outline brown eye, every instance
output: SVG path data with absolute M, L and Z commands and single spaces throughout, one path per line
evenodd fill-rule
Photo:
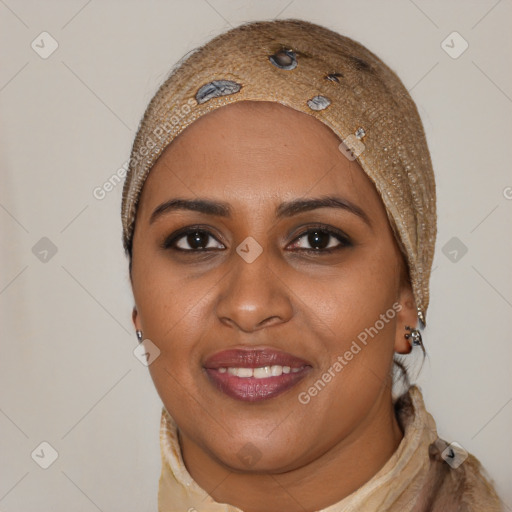
M 196 252 L 210 250 L 225 249 L 224 245 L 217 241 L 210 232 L 202 229 L 188 229 L 176 234 L 172 235 L 163 243 L 163 248 L 168 249 L 173 249 L 186 252 Z
M 328 252 L 326 253 L 352 245 L 351 241 L 344 233 L 325 228 L 314 228 L 308 230 L 300 235 L 294 242 L 291 247 L 294 249 L 303 250 L 309 252 Z
M 322 231 L 312 231 L 307 236 L 307 241 L 313 248 L 318 249 L 323 249 L 328 248 L 329 242 L 332 237 L 330 234 Z
M 206 249 L 210 235 L 200 231 L 194 231 L 196 232 L 189 233 L 180 239 L 176 245 L 181 249 L 186 249 L 186 247 L 180 246 L 180 242 L 185 242 L 190 248 L 195 249 Z

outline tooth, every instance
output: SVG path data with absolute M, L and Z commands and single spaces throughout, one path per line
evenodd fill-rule
M 293 368 L 286 366 L 274 365 L 272 366 L 268 366 L 255 368 L 233 367 L 227 367 L 229 368 L 222 367 L 218 368 L 219 373 L 227 373 L 238 377 L 245 378 L 253 377 L 255 378 L 262 379 L 274 376 L 279 376 L 283 374 L 296 373 L 301 371 L 305 367 Z
M 256 378 L 265 378 L 270 376 L 271 374 L 271 370 L 270 366 L 266 366 L 264 367 L 254 368 L 253 371 L 253 376 Z
M 251 368 L 237 368 L 236 371 L 237 373 L 235 374 L 239 377 L 244 377 L 242 378 L 248 377 L 252 377 L 253 375 L 253 369 Z
M 271 375 L 274 376 L 279 376 L 282 374 L 283 370 L 282 366 L 278 365 L 273 365 L 271 368 Z

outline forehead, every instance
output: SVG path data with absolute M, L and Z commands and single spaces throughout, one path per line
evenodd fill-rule
M 207 195 L 234 202 L 269 198 L 292 199 L 296 197 L 329 194 L 337 192 L 354 201 L 362 199 L 380 201 L 377 193 L 369 179 L 357 162 L 348 160 L 338 148 L 340 140 L 330 128 L 314 117 L 275 102 L 259 101 L 240 101 L 216 109 L 193 122 L 167 147 L 150 172 L 143 189 L 141 203 L 153 203 L 169 199 L 169 195 L 203 196 Z

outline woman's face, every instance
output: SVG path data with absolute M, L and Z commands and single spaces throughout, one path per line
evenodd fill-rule
M 405 325 L 415 325 L 416 313 L 410 288 L 403 276 L 402 261 L 378 193 L 357 162 L 347 159 L 338 147 L 340 141 L 330 129 L 313 117 L 273 102 L 238 102 L 210 112 L 189 126 L 164 152 L 148 175 L 139 203 L 133 246 L 132 282 L 135 301 L 134 323 L 161 352 L 149 368 L 160 398 L 177 423 L 183 439 L 213 459 L 237 471 L 286 471 L 314 461 L 345 440 L 362 436 L 370 423 L 391 407 L 390 390 L 393 351 L 408 352 Z

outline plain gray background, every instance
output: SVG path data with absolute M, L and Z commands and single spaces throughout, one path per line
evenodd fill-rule
M 158 437 L 161 404 L 147 370 L 132 353 L 137 345 L 131 322 L 132 299 L 121 241 L 121 184 L 100 200 L 93 195 L 127 160 L 135 131 L 146 105 L 177 60 L 212 37 L 244 21 L 294 17 L 317 22 L 363 43 L 398 73 L 417 104 L 425 126 L 437 178 L 439 229 L 431 286 L 431 304 L 424 339 L 429 355 L 418 380 L 441 437 L 458 443 L 477 456 L 487 468 L 507 506 L 512 511 L 512 403 L 511 341 L 512 283 L 511 260 L 512 207 L 511 138 L 512 86 L 510 61 L 512 5 L 510 0 L 450 1 L 403 0 L 389 1 L 280 0 L 248 1 L 214 0 L 165 1 L 45 1 L 0 0 L 0 96 L 2 117 L 0 211 L 2 233 L 0 283 L 1 330 L 0 387 L 0 512 L 65 511 L 155 511 L 160 464 Z M 58 458 L 45 470 L 39 465 L 51 461 L 52 449 L 40 443 L 50 443 Z

